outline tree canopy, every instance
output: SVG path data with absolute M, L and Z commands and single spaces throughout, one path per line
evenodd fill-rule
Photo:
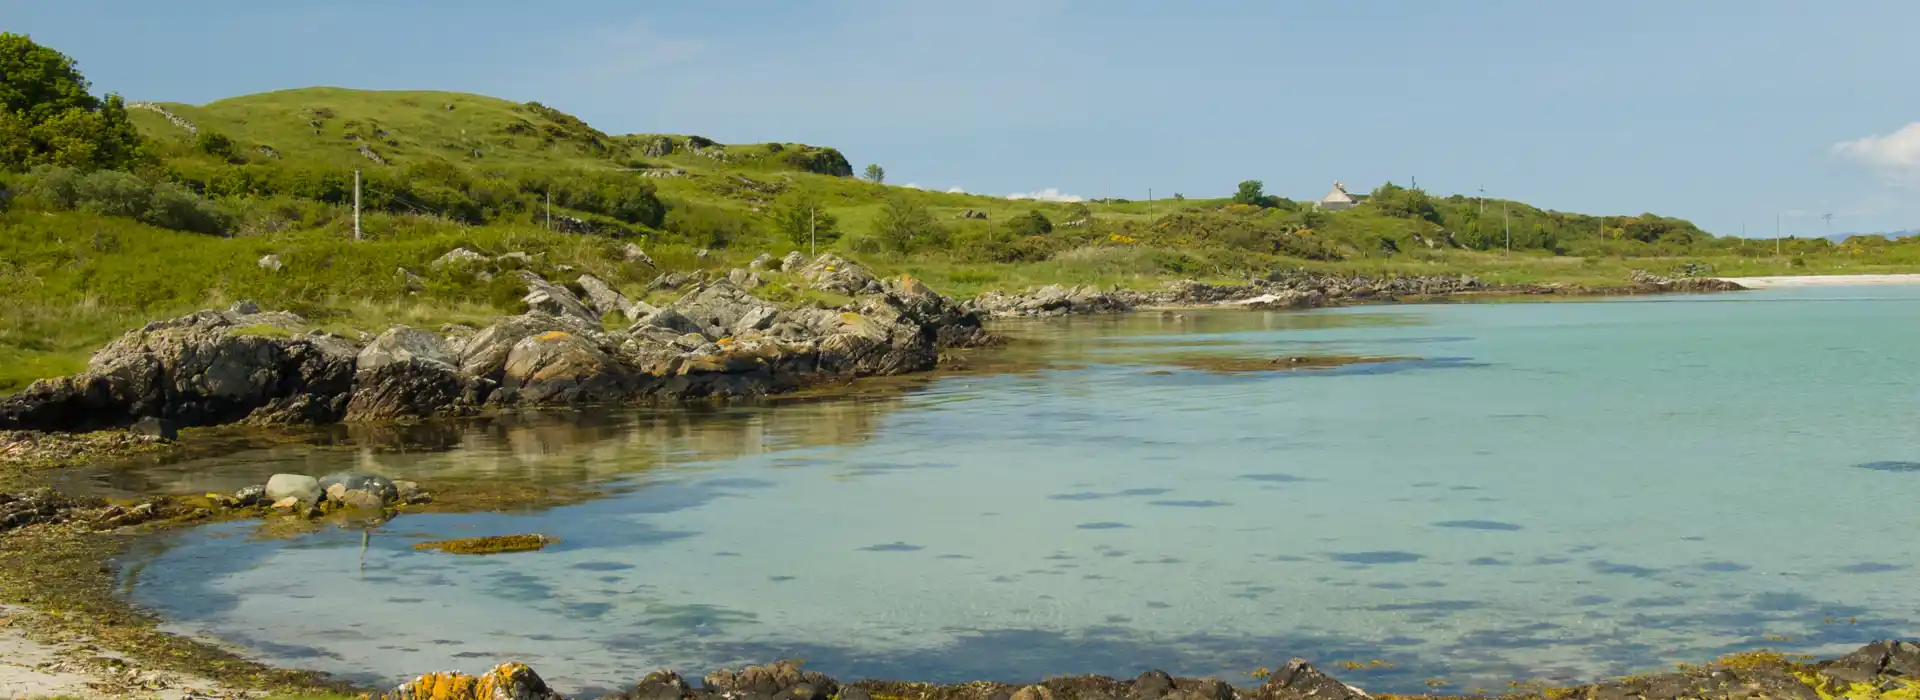
M 879 164 L 869 164 L 866 168 L 864 174 L 865 179 L 876 184 L 883 184 L 885 181 L 885 170 Z
M 37 44 L 24 34 L 0 33 L 0 169 L 19 170 L 45 165 L 84 169 L 118 169 L 130 166 L 142 156 L 141 139 L 127 115 L 124 102 L 116 94 L 100 100 L 88 92 L 89 84 L 69 56 Z

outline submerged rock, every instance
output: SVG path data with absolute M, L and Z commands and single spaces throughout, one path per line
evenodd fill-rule
M 375 507 L 396 503 L 399 499 L 399 490 L 395 483 L 383 476 L 366 472 L 344 471 L 324 476 L 317 480 L 317 487 L 332 501 L 354 505 L 363 505 L 369 502 Z

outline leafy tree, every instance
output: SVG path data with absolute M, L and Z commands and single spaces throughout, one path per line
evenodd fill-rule
M 916 200 L 902 196 L 896 196 L 889 199 L 874 226 L 873 236 L 883 247 L 896 252 L 908 252 L 921 245 L 936 242 L 943 234 L 928 209 Z
M 22 170 L 43 164 L 84 169 L 124 169 L 142 158 L 141 140 L 127 115 L 122 99 L 111 94 L 103 101 L 88 93 L 89 85 L 70 58 L 23 35 L 0 32 L 0 169 Z
M 1264 194 L 1264 182 L 1257 180 L 1249 180 L 1239 183 L 1237 191 L 1232 199 L 1232 203 L 1254 206 L 1265 206 L 1266 198 Z
M 1030 210 L 1027 215 L 1016 217 L 1010 222 L 1009 230 L 1012 235 L 1016 237 L 1038 236 L 1053 232 L 1053 224 L 1046 216 L 1037 210 Z
M 879 164 L 869 164 L 866 168 L 864 174 L 865 179 L 876 184 L 883 184 L 885 180 L 885 171 Z
M 808 248 L 817 245 L 830 244 L 840 237 L 837 218 L 824 210 L 824 199 L 817 190 L 807 187 L 795 187 L 786 192 L 775 204 L 773 212 L 775 228 L 797 247 Z

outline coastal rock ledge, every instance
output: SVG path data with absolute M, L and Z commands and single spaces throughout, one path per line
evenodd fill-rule
M 869 680 L 843 684 L 821 673 L 802 670 L 799 662 L 787 661 L 708 674 L 697 688 L 673 671 L 655 671 L 640 679 L 631 689 L 600 697 L 604 700 L 1370 700 L 1376 696 L 1337 680 L 1298 657 L 1275 669 L 1257 672 L 1262 684 L 1246 689 L 1212 678 L 1179 678 L 1154 669 L 1128 681 L 1099 676 L 1058 677 L 1027 686 L 983 681 L 944 686 L 921 683 Z M 1920 645 L 1901 641 L 1878 641 L 1837 659 L 1813 663 L 1766 651 L 1733 654 L 1702 666 L 1682 666 L 1678 672 L 1628 678 L 1581 686 L 1549 688 L 1523 684 L 1505 698 L 1533 700 L 1607 700 L 1752 699 L 1831 700 L 1838 698 L 1904 700 L 1920 694 Z M 509 662 L 476 677 L 449 671 L 424 675 L 377 696 L 385 700 L 562 700 L 530 666 Z
M 398 326 L 364 343 L 310 328 L 305 319 L 287 312 L 263 312 L 250 302 L 150 324 L 113 341 L 92 356 L 86 369 L 72 376 L 41 380 L 0 402 L 0 430 L 77 432 L 130 427 L 147 418 L 183 427 L 236 423 L 291 424 L 390 420 L 471 414 L 491 407 L 561 405 L 749 397 L 785 392 L 838 379 L 934 369 L 943 349 L 991 344 L 995 339 L 981 327 L 980 316 L 908 277 L 875 281 L 844 307 L 782 307 L 754 296 L 726 278 L 698 284 L 667 308 L 652 309 L 624 328 L 608 329 L 569 288 L 528 274 L 530 311 L 479 329 L 451 326 L 437 333 Z

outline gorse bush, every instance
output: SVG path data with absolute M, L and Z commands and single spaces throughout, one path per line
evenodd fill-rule
M 232 218 L 216 206 L 190 191 L 171 183 L 152 183 L 131 174 L 115 171 L 82 172 L 66 168 L 42 167 L 27 178 L 26 194 L 50 209 L 80 211 L 101 215 L 132 218 L 163 228 L 209 234 L 225 234 L 231 228 Z

